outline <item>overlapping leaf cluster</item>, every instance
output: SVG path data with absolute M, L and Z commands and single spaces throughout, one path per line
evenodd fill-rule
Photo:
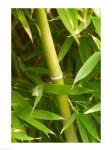
M 12 106 L 11 111 L 12 142 L 66 142 L 63 132 L 65 130 L 73 123 L 75 124 L 78 140 L 80 142 L 100 142 L 100 39 L 100 10 L 94 9 L 78 9 L 73 8 L 69 9 L 46 9 L 47 15 L 58 57 L 64 76 L 65 85 L 58 85 L 52 84 L 49 77 L 49 73 L 43 53 L 40 37 L 41 34 L 35 17 L 35 9 L 12 9 Z M 72 114 L 68 120 L 65 120 L 65 124 L 63 126 L 61 120 L 66 119 L 59 115 L 59 112 L 56 99 L 56 95 L 61 95 L 59 94 L 64 94 L 69 96 L 68 100 L 71 108 Z

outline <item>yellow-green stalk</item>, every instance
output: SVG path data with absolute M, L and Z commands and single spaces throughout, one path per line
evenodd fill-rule
M 57 56 L 54 44 L 51 33 L 46 14 L 45 9 L 41 8 L 37 9 L 35 9 L 36 19 L 37 17 L 38 24 L 40 31 L 41 40 L 43 48 L 47 63 L 51 78 L 52 77 L 56 77 L 60 75 L 62 73 L 61 70 Z M 60 112 L 62 116 L 66 119 L 70 117 L 71 113 L 71 112 L 68 100 L 68 96 L 66 95 L 57 95 L 57 99 L 59 107 Z M 77 142 L 77 138 L 75 130 L 73 123 L 69 128 L 64 131 L 67 142 Z M 61 79 L 53 80 L 53 83 L 58 84 L 64 84 L 63 77 L 59 78 Z

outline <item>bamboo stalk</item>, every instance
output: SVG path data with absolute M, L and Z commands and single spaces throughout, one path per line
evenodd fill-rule
M 37 9 L 35 9 L 35 15 L 36 15 L 39 27 L 41 36 L 41 40 L 43 48 L 47 63 L 50 74 L 51 77 L 55 77 L 61 74 L 62 73 L 61 70 L 57 56 L 54 44 L 51 33 L 46 14 L 45 9 L 41 8 Z M 66 119 L 70 117 L 71 113 L 71 112 L 68 100 L 68 96 L 66 95 L 59 95 L 56 97 L 58 102 L 60 112 L 62 116 Z M 75 129 L 73 123 L 69 128 L 64 131 L 67 142 L 77 142 L 77 138 Z M 64 84 L 63 77 L 60 77 L 62 78 L 53 81 L 54 84 Z

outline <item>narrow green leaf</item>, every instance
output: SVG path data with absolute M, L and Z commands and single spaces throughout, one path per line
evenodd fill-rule
M 81 94 L 94 92 L 94 91 L 89 89 L 77 86 L 76 85 L 73 89 L 72 87 L 71 89 L 72 85 L 60 85 L 52 84 L 50 85 L 49 83 L 48 85 L 44 85 L 43 87 L 43 91 L 47 93 L 59 95 L 61 94 L 72 95 L 80 95 Z
M 35 26 L 40 37 L 41 37 L 41 32 L 39 27 L 37 23 L 33 22 Z
M 76 112 L 74 112 L 65 122 L 63 127 L 61 131 L 61 135 L 65 129 L 66 130 L 75 120 L 76 118 Z
M 40 85 L 36 86 L 35 88 L 33 88 L 32 92 L 32 96 L 39 96 L 42 90 L 42 86 Z
M 96 112 L 101 110 L 101 104 L 99 103 L 95 105 L 84 113 L 85 114 Z
M 39 102 L 40 102 L 42 95 L 43 92 L 41 92 L 38 97 L 37 95 L 34 102 L 33 111 Z
M 36 120 L 32 118 L 32 106 L 27 102 L 25 100 L 18 92 L 14 91 L 12 93 L 12 97 L 13 105 L 15 112 L 17 116 L 31 125 L 44 132 L 45 134 L 50 133 L 55 134 L 43 124 Z
M 57 11 L 63 23 L 66 28 L 71 34 L 74 38 L 79 45 L 79 41 L 74 31 L 74 26 L 72 21 L 67 11 L 67 9 L 59 9 L 61 8 L 57 9 Z
M 101 32 L 100 27 L 101 26 L 100 23 L 100 18 L 98 17 L 94 17 L 93 16 L 92 21 L 96 30 L 96 33 L 100 36 L 101 36 Z
M 16 129 L 14 133 L 14 131 L 11 133 L 12 139 L 15 139 L 23 141 L 23 140 L 26 141 L 34 140 L 34 138 L 28 136 L 25 132 L 21 131 L 16 132 Z
M 24 9 L 24 14 L 30 19 L 32 19 L 33 9 L 29 9 L 31 8 L 27 9 Z
M 88 133 L 88 137 L 90 141 L 89 142 L 93 143 L 97 143 L 101 141 L 99 140 L 98 140 L 95 138 L 88 132 L 87 135 Z
M 83 103 L 87 103 L 89 101 L 88 97 L 87 97 L 83 95 L 71 95 L 69 96 L 73 101 Z
M 77 123 L 81 137 L 83 142 L 89 142 L 89 141 L 86 129 L 85 128 L 82 123 L 81 123 L 79 119 L 77 119 Z
M 12 8 L 12 13 L 15 18 L 18 19 L 18 17 L 16 9 Z
M 29 79 L 36 85 L 42 83 L 40 76 L 36 75 L 38 74 L 34 72 L 28 72 L 26 71 L 25 73 L 28 78 Z
M 78 26 L 78 9 L 74 8 L 70 8 L 68 9 L 67 10 L 68 14 L 72 21 L 75 28 L 79 27 Z
M 82 87 L 95 90 L 98 91 L 96 90 L 100 91 L 101 85 L 101 81 L 99 80 L 88 80 L 90 81 L 86 81 L 81 83 Z
M 49 72 L 47 68 L 39 67 L 32 67 L 30 66 L 26 68 L 27 73 L 28 72 L 32 72 L 40 74 L 49 74 Z
M 101 88 L 100 90 L 101 86 L 100 80 L 88 80 L 90 81 L 85 81 L 84 83 L 84 80 L 81 84 L 82 87 L 94 90 L 94 93 L 93 94 L 95 97 L 100 99 L 101 95 Z
M 92 35 L 91 36 L 97 46 L 100 51 L 101 48 L 101 43 L 99 39 Z
M 50 133 L 53 134 L 55 133 L 52 131 L 43 124 L 39 122 L 39 121 L 34 119 L 29 116 L 25 117 L 21 115 L 18 116 L 29 124 L 40 130 L 46 134 Z
M 88 40 L 91 46 L 91 49 L 98 51 L 99 50 L 95 42 L 92 37 L 94 35 L 88 34 Z
M 43 86 L 39 85 L 37 86 L 33 89 L 32 96 L 36 96 L 34 103 L 33 109 L 33 111 L 41 99 L 43 92 L 42 87 Z
M 95 52 L 94 54 L 90 56 L 80 69 L 76 76 L 74 80 L 73 86 L 79 81 L 83 79 L 89 75 L 94 69 L 96 65 L 97 65 L 100 60 L 100 52 Z
M 34 86 L 29 80 L 23 79 L 21 79 L 17 78 L 19 79 L 14 80 L 16 79 L 13 80 L 12 78 L 12 82 L 14 86 L 14 87 L 18 87 L 22 89 L 24 89 L 28 91 L 31 91 L 34 87 Z
M 80 115 L 79 118 L 82 123 L 90 134 L 96 139 L 99 141 L 99 136 L 96 128 L 95 123 L 91 117 L 90 115 Z
M 20 58 L 19 56 L 18 59 L 18 64 L 21 71 L 24 72 L 25 70 L 25 66 L 21 59 Z
M 20 130 L 24 131 L 25 129 L 23 122 L 18 118 L 14 112 L 11 112 L 11 124 L 13 127 L 14 128 L 20 129 Z
M 93 118 L 100 124 L 101 124 L 101 117 L 100 113 L 92 113 Z
M 12 102 L 13 108 L 16 114 L 24 114 L 24 116 L 30 114 L 32 111 L 32 107 L 29 103 L 29 101 L 28 103 L 20 93 L 16 91 L 12 91 Z
M 31 115 L 32 118 L 36 119 L 49 120 L 59 120 L 64 119 L 64 118 L 54 113 L 48 111 L 42 110 L 34 110 Z
M 79 53 L 83 64 L 91 55 L 91 47 L 89 43 L 88 38 L 84 38 L 80 40 Z
M 29 55 L 24 58 L 25 63 L 26 62 L 36 57 L 37 57 L 37 55 L 41 52 L 38 50 L 41 50 L 37 48 L 37 47 L 35 48 L 34 49 Z M 26 66 L 25 70 L 27 68 Z M 28 67 L 30 67 L 29 65 Z
M 62 46 L 58 55 L 58 60 L 61 61 L 67 53 L 71 46 L 74 41 L 75 40 L 71 37 L 67 37 L 66 40 L 65 40 L 63 45 Z
M 76 35 L 80 33 L 86 29 L 90 24 L 91 22 L 91 18 L 93 17 L 89 16 L 88 15 L 87 19 L 80 23 L 76 30 L 75 29 L 75 33 Z
M 33 39 L 31 31 L 28 23 L 23 10 L 21 9 L 16 9 L 18 17 L 20 21 L 23 26 L 23 27 L 27 33 L 32 42 L 33 42 Z

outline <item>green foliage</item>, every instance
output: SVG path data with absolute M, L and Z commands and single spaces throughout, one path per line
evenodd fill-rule
M 95 27 L 96 31 L 96 33 L 100 36 L 101 36 L 100 23 L 100 18 L 96 17 L 94 17 L 93 16 L 92 21 Z
M 67 29 L 71 34 L 72 36 L 73 34 L 73 36 L 78 44 L 79 44 L 79 41 L 75 33 L 74 34 L 74 30 L 73 19 L 74 19 L 71 14 L 73 13 L 69 13 L 68 9 L 57 9 L 59 15 L 62 21 Z
M 91 113 L 99 111 L 101 111 L 100 103 L 99 103 L 95 105 L 91 108 L 84 113 L 86 114 Z
M 42 86 L 37 86 L 33 89 L 32 96 L 36 96 L 34 103 L 34 104 L 33 111 L 34 109 L 37 105 L 41 99 L 43 91 L 42 88 Z
M 32 36 L 32 34 L 28 23 L 23 10 L 21 9 L 17 9 L 16 12 L 17 10 L 17 14 L 20 21 L 28 35 L 31 40 L 33 41 Z
M 89 142 L 89 138 L 88 137 L 86 128 L 85 128 L 79 119 L 77 119 L 77 123 L 81 137 L 83 142 L 86 143 L 84 142 Z
M 18 129 L 18 131 L 13 129 L 12 134 L 12 139 L 14 139 L 24 141 L 29 141 L 34 140 L 34 138 L 27 136 L 23 131 L 19 131 Z M 41 138 L 36 138 L 39 139 Z
M 59 61 L 61 61 L 67 53 L 71 46 L 74 41 L 75 40 L 71 37 L 67 37 L 67 38 L 64 42 L 64 43 L 61 48 L 59 53 L 58 56 Z
M 73 86 L 79 81 L 83 79 L 89 75 L 93 70 L 98 63 L 100 59 L 100 52 L 95 52 L 93 55 L 88 58 L 88 59 L 80 69 L 76 76 L 74 81 Z
M 64 124 L 64 125 L 62 129 L 61 133 L 65 130 L 73 123 L 76 118 L 76 113 L 73 113 L 67 120 Z
M 72 88 L 72 85 L 55 85 L 51 84 L 53 85 L 44 85 L 43 88 L 44 92 L 58 95 L 60 94 L 67 95 L 65 94 L 70 95 L 79 95 L 87 93 L 90 93 L 95 92 L 93 90 L 85 88 L 78 86 L 74 86 L 76 87 Z
M 89 38 L 87 37 L 84 38 L 80 40 L 81 43 L 79 47 L 79 52 L 81 59 L 82 63 L 84 63 L 91 55 L 91 46 L 89 42 Z
M 64 133 L 70 126 L 72 124 L 74 124 L 77 134 L 78 142 L 100 142 L 100 113 L 101 109 L 100 94 L 100 60 L 101 54 L 100 49 L 101 41 L 100 37 L 101 33 L 100 28 L 100 15 L 97 16 L 94 9 L 77 9 L 73 8 L 67 9 L 46 9 L 48 20 L 56 50 L 62 71 L 63 71 L 65 85 L 57 85 L 52 83 L 49 76 L 49 72 L 45 58 L 40 40 L 41 33 L 36 20 L 35 17 L 34 9 L 12 9 L 12 91 L 11 114 L 11 135 L 12 142 L 30 142 L 34 143 L 39 142 L 66 142 L 66 139 Z M 62 117 L 59 113 L 58 105 L 56 97 L 59 95 L 68 95 L 68 100 L 72 112 L 71 116 L 67 119 Z
M 35 110 L 32 114 L 32 118 L 46 120 L 59 120 L 64 119 L 64 118 L 58 115 L 48 111 L 42 110 Z
M 97 131 L 96 126 L 90 115 L 80 115 L 80 117 L 79 117 L 81 122 L 85 127 L 88 132 L 96 139 L 99 140 L 99 136 Z

